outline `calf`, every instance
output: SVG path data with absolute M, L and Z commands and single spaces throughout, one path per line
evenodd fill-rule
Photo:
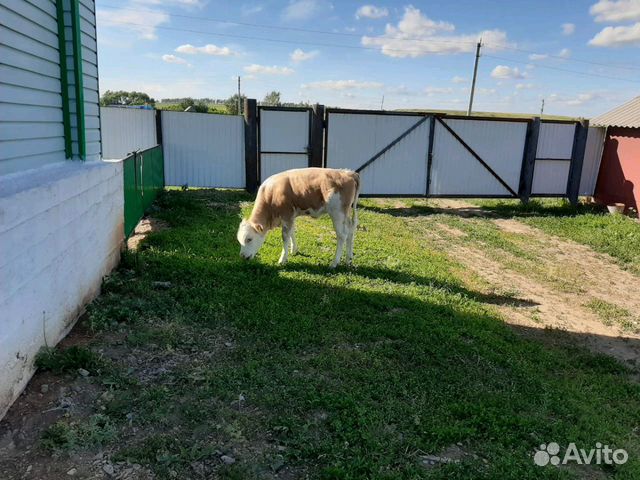
M 289 251 L 293 254 L 297 253 L 298 249 L 295 237 L 295 218 L 301 215 L 308 215 L 317 218 L 325 212 L 331 217 L 337 237 L 337 245 L 335 257 L 330 266 L 335 269 L 342 257 L 345 241 L 347 245 L 347 263 L 352 263 L 354 236 L 357 225 L 357 204 L 360 188 L 360 177 L 358 173 L 348 170 L 340 170 L 324 168 L 304 168 L 285 171 L 269 177 L 259 188 L 254 207 L 248 220 L 242 220 L 237 235 L 241 248 L 240 254 L 243 258 L 250 259 L 256 255 L 264 242 L 267 233 L 278 226 L 282 226 L 283 249 L 278 263 L 283 264 L 287 263 Z

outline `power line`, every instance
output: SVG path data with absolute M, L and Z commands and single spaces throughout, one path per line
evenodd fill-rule
M 363 34 L 312 29 L 298 27 L 273 25 L 235 21 L 209 17 L 172 13 L 164 13 L 170 17 L 183 18 L 224 24 L 276 30 L 285 30 L 306 33 L 312 33 L 357 38 L 361 38 Z M 560 55 L 544 54 L 549 58 L 553 58 L 565 61 L 602 66 L 610 68 L 614 68 L 636 70 L 640 69 L 639 65 L 613 64 L 584 60 L 576 58 L 566 58 Z M 435 39 L 411 37 L 391 39 L 389 40 L 448 44 L 462 44 L 475 45 L 477 41 L 453 40 L 448 40 L 444 38 Z M 483 45 L 497 49 L 502 49 L 532 54 L 540 54 L 539 52 L 506 45 L 502 45 L 483 42 Z M 143 13 L 157 13 L 155 10 L 141 9 L 102 4 L 100 7 Z M 386 49 L 392 51 L 412 53 L 412 51 L 397 49 Z M 322 46 L 336 47 L 339 45 L 325 44 L 316 44 Z M 358 47 L 352 46 L 350 48 L 362 48 L 372 50 L 378 50 L 374 48 Z M 113 20 L 108 21 L 112 23 L 126 23 Z M 254 39 L 251 37 L 236 36 L 236 38 L 243 38 Z M 221 36 L 231 36 L 231 34 L 215 34 Z M 139 26 L 149 27 L 149 25 L 140 24 Z M 153 28 L 170 28 L 157 26 Z M 297 41 L 292 43 L 306 43 Z M 210 34 L 214 32 L 205 32 Z M 262 40 L 266 39 L 255 38 Z
M 315 42 L 301 41 L 293 41 L 244 35 L 217 33 L 173 27 L 161 26 L 156 26 L 155 28 L 171 31 L 177 31 L 204 35 L 255 40 L 285 44 L 320 46 L 335 48 L 341 48 L 361 50 L 369 50 L 378 51 L 376 47 L 359 46 L 339 44 L 331 44 Z M 587 76 L 623 81 L 633 83 L 640 83 L 639 81 L 584 72 L 537 64 L 537 68 L 544 68 Z M 148 25 L 133 22 L 115 21 L 110 19 L 109 23 L 142 27 L 148 27 Z M 530 64 L 530 62 L 523 62 L 502 57 L 485 54 L 486 57 L 522 64 Z M 385 49 L 388 51 L 392 51 L 408 53 L 414 53 L 412 51 L 397 49 Z
M 586 76 L 622 81 L 632 83 L 640 83 L 640 81 L 622 78 L 618 77 L 614 77 L 598 74 L 567 69 L 545 65 L 536 65 L 536 68 L 541 68 L 559 71 Z M 511 59 L 503 57 L 485 54 L 486 57 L 500 60 L 512 63 L 523 64 L 528 65 L 531 63 Z

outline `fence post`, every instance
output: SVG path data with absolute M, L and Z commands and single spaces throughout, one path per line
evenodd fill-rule
M 540 117 L 535 117 L 528 123 L 527 128 L 524 151 L 520 178 L 518 195 L 523 203 L 528 203 L 531 194 L 534 172 L 538 141 L 541 122 Z
M 162 145 L 163 138 L 162 125 L 162 121 L 161 116 L 162 110 L 156 109 L 155 112 L 155 118 L 156 140 L 156 144 Z
M 324 105 L 314 104 L 312 108 L 311 125 L 311 130 L 309 150 L 310 153 L 309 158 L 309 167 L 323 167 L 323 143 L 324 121 Z
M 245 98 L 244 103 L 245 142 L 245 187 L 248 192 L 253 193 L 257 190 L 258 184 L 258 162 L 257 139 L 258 130 L 257 129 L 257 105 L 255 99 L 249 99 Z
M 567 185 L 567 196 L 572 205 L 577 205 L 578 201 L 580 183 L 588 133 L 589 124 L 588 120 L 583 119 L 576 125 L 569 173 Z

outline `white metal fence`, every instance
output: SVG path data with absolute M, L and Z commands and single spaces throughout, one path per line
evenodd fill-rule
M 310 165 L 311 143 L 324 146 L 324 165 L 333 168 L 361 169 L 364 194 L 374 195 L 485 196 L 514 196 L 520 191 L 529 124 L 528 120 L 432 116 L 426 117 L 422 114 L 331 109 L 327 111 L 324 141 L 312 141 L 312 110 L 262 107 L 259 114 L 258 145 L 258 174 L 262 180 L 282 170 Z M 245 125 L 242 117 L 234 116 L 163 111 L 161 124 L 166 184 L 205 187 L 245 188 Z M 544 121 L 540 124 L 531 184 L 531 195 L 567 195 L 577 123 Z M 131 151 L 149 148 L 157 143 L 156 111 L 111 107 L 102 107 L 103 158 L 123 158 Z M 593 195 L 601 158 L 605 133 L 603 128 L 590 127 L 588 131 L 579 189 L 579 195 Z
M 163 111 L 161 116 L 162 123 L 163 150 L 165 166 L 165 185 L 185 185 L 200 187 L 245 188 L 244 119 L 239 116 Z
M 123 159 L 131 152 L 137 150 L 143 150 L 157 145 L 155 118 L 155 110 L 136 109 L 117 107 L 101 107 L 102 155 L 104 159 Z

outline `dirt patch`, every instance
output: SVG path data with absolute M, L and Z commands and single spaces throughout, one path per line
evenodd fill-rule
M 506 321 L 523 334 L 553 341 L 561 337 L 566 341 L 580 341 L 593 351 L 610 355 L 635 368 L 640 367 L 640 336 L 637 329 L 624 328 L 614 322 L 604 322 L 586 302 L 595 299 L 634 312 L 640 311 L 640 297 L 631 293 L 640 291 L 640 278 L 620 268 L 613 259 L 593 251 L 589 247 L 549 235 L 535 228 L 512 219 L 501 219 L 458 200 L 439 200 L 434 202 L 443 213 L 466 217 L 480 217 L 481 213 L 525 247 L 535 257 L 530 271 L 523 267 L 526 263 L 520 258 L 517 269 L 512 254 L 497 255 L 479 242 L 467 242 L 465 232 L 444 223 L 436 223 L 436 228 L 419 228 L 421 232 L 472 273 L 463 275 L 466 281 L 489 297 L 497 292 L 508 292 L 513 301 L 487 302 L 494 303 Z M 566 335 L 550 340 L 549 330 L 561 331 Z M 407 221 L 420 223 L 423 219 L 415 218 Z
M 139 244 L 146 238 L 149 233 L 164 230 L 168 228 L 168 225 L 163 221 L 150 217 L 142 219 L 135 228 L 134 232 L 127 240 L 127 249 L 134 251 L 138 249 Z

